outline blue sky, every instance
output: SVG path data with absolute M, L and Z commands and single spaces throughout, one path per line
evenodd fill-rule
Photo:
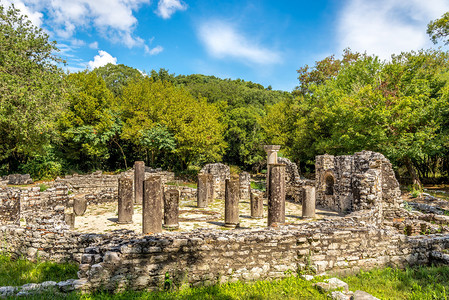
M 449 10 L 449 0 L 342 0 L 288 1 L 284 0 L 258 1 L 126 0 L 0 0 L 2 4 L 7 6 L 12 3 L 30 18 L 35 25 L 44 28 L 53 40 L 57 41 L 61 56 L 67 61 L 67 69 L 72 72 L 93 68 L 109 63 L 124 64 L 146 72 L 155 69 L 164 68 L 175 74 L 203 74 L 235 79 L 239 78 L 290 92 L 298 83 L 296 70 L 306 64 L 311 65 L 331 54 L 341 55 L 343 49 L 349 47 L 353 50 L 375 54 L 384 59 L 388 59 L 392 53 L 434 47 L 425 32 L 427 23 Z

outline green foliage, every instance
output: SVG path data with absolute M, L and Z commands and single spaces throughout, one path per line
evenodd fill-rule
M 443 40 L 446 45 L 449 44 L 449 12 L 444 13 L 440 18 L 430 22 L 427 27 L 427 33 L 430 37 L 433 43 L 435 44 L 437 43 L 439 39 L 444 39 Z
M 43 183 L 39 185 L 40 191 L 41 192 L 42 192 L 46 191 L 49 187 L 45 184 L 43 184 Z
M 111 109 L 113 102 L 113 95 L 108 89 L 103 79 L 94 73 L 87 73 L 87 71 L 68 75 L 67 82 L 70 86 L 70 90 L 67 94 L 69 105 L 61 116 L 58 121 L 58 127 L 60 136 L 59 147 L 62 156 L 66 157 L 68 161 L 83 170 L 88 171 L 101 168 L 109 157 L 109 144 L 110 140 L 120 129 L 118 125 L 113 122 L 114 121 Z
M 449 268 L 446 266 L 433 266 L 431 267 L 424 267 L 408 268 L 403 270 L 388 268 L 377 270 L 372 270 L 368 272 L 361 271 L 358 275 L 342 278 L 349 286 L 350 290 L 362 290 L 367 292 L 380 299 L 432 299 L 447 299 L 449 296 Z
M 117 294 L 110 294 L 103 292 L 81 296 L 74 293 L 68 295 L 66 299 L 160 299 L 220 299 L 224 300 L 235 299 L 292 299 L 329 299 L 326 295 L 320 293 L 316 288 L 312 286 L 315 281 L 310 282 L 298 277 L 291 276 L 280 280 L 264 281 L 259 281 L 249 284 L 239 282 L 227 284 L 196 288 L 190 288 L 177 291 L 157 292 L 144 292 L 128 291 Z M 51 295 L 48 299 L 54 299 Z
M 68 263 L 40 262 L 34 263 L 22 258 L 14 260 L 7 254 L 0 254 L 0 286 L 19 286 L 28 283 L 38 283 L 46 281 L 61 281 L 74 278 L 77 278 L 78 265 Z
M 57 52 L 56 43 L 48 40 L 48 36 L 43 30 L 36 27 L 12 5 L 9 9 L 0 4 L 0 132 L 0 161 L 8 165 L 9 171 L 16 171 L 18 163 L 22 163 L 28 157 L 38 153 L 42 154 L 44 146 L 48 144 L 54 128 L 54 119 L 60 112 L 64 104 L 63 91 L 63 71 L 56 65 L 62 61 L 55 53 Z
M 408 188 L 409 192 L 411 197 L 413 198 L 417 198 L 418 197 L 422 194 L 423 190 L 418 186 L 417 185 L 413 185 L 409 187 Z
M 52 146 L 48 146 L 44 148 L 44 155 L 37 154 L 33 157 L 28 159 L 26 163 L 20 166 L 20 172 L 30 174 L 30 176 L 36 180 L 51 180 L 62 174 L 63 170 L 62 171 L 63 166 L 61 161 L 56 155 Z
M 252 181 L 250 183 L 251 189 L 254 189 L 265 192 L 266 190 L 266 182 Z
M 220 113 L 215 105 L 208 104 L 204 98 L 195 99 L 183 88 L 176 87 L 169 82 L 154 81 L 148 77 L 129 84 L 124 90 L 120 108 L 122 118 L 124 122 L 122 138 L 130 141 L 136 145 L 143 146 L 142 150 L 149 146 L 149 142 L 143 145 L 141 141 L 145 142 L 146 135 L 151 134 L 159 135 L 164 144 L 154 144 L 153 149 L 163 145 L 166 151 L 162 152 L 165 158 L 161 161 L 170 162 L 172 166 L 179 163 L 177 167 L 181 169 L 185 168 L 191 163 L 212 162 L 220 159 L 226 145 L 223 139 L 223 126 L 219 121 Z M 173 137 L 176 142 L 176 146 L 174 149 L 172 143 Z
M 407 166 L 413 179 L 417 179 L 416 171 L 422 176 L 426 170 L 421 166 L 432 160 L 441 161 L 442 151 L 448 145 L 447 140 L 442 133 L 445 120 L 443 114 L 448 103 L 448 98 L 444 96 L 448 86 L 449 56 L 446 52 L 430 50 L 406 53 L 393 57 L 391 62 L 382 62 L 377 57 L 346 52 L 344 58 L 337 63 L 338 68 L 331 68 L 334 72 L 321 71 L 323 62 L 317 62 L 317 67 L 309 72 L 322 72 L 322 76 L 310 75 L 304 87 L 298 88 L 296 100 L 288 99 L 271 107 L 267 116 L 262 123 L 269 141 L 283 145 L 287 155 L 295 161 L 300 161 L 303 167 L 312 166 L 316 155 L 327 153 L 335 155 L 350 154 L 362 150 L 378 151 L 386 155 L 396 166 Z M 334 63 L 327 63 L 334 67 Z
M 226 127 L 225 133 L 224 137 L 228 147 L 223 158 L 225 162 L 241 166 L 246 169 L 252 168 L 256 170 L 260 169 L 260 163 L 265 159 L 265 153 L 262 146 L 265 144 L 265 137 L 264 132 L 261 127 L 261 119 L 266 113 L 266 106 L 274 104 L 285 98 L 291 97 L 289 93 L 278 91 L 272 91 L 271 88 L 264 89 L 262 85 L 248 81 L 240 80 L 220 79 L 216 77 L 197 74 L 187 76 L 181 75 L 174 77 L 172 76 L 171 81 L 178 85 L 184 86 L 194 97 L 198 98 L 205 97 L 209 103 L 214 103 L 219 107 L 222 112 L 222 122 Z
M 155 154 L 157 155 L 161 152 L 166 152 L 170 153 L 174 151 L 176 147 L 176 143 L 175 139 L 172 134 L 168 131 L 167 126 L 158 124 L 157 125 L 149 129 L 143 131 L 141 140 L 140 145 L 145 149 L 150 150 L 152 154 L 151 165 L 154 166 L 154 158 Z
M 106 65 L 101 67 L 95 68 L 92 72 L 104 80 L 108 88 L 116 97 L 120 97 L 122 94 L 123 88 L 128 85 L 128 83 L 137 78 L 138 79 L 143 77 L 139 70 L 120 64 L 116 65 L 109 63 Z

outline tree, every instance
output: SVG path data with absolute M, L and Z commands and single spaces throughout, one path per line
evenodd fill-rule
M 159 128 L 169 133 L 161 135 L 168 139 L 172 136 L 176 142 L 175 148 L 171 151 L 165 151 L 161 161 L 170 162 L 172 168 L 185 169 L 190 163 L 200 163 L 220 160 L 226 145 L 223 139 L 224 126 L 219 122 L 220 112 L 214 105 L 208 104 L 204 98 L 194 99 L 185 89 L 178 87 L 167 81 L 155 81 L 147 77 L 130 83 L 124 90 L 120 105 L 121 117 L 124 123 L 122 138 L 130 141 L 135 145 L 142 145 L 141 150 L 149 146 L 157 146 L 144 142 L 147 137 L 157 133 L 157 126 L 163 126 Z M 164 148 L 169 150 L 172 146 Z M 166 140 L 165 145 L 169 144 Z
M 141 140 L 140 144 L 146 149 L 151 150 L 151 166 L 155 167 L 154 163 L 155 155 L 157 155 L 161 152 L 173 152 L 176 147 L 176 142 L 172 134 L 168 131 L 167 127 L 163 125 L 157 124 L 157 125 L 149 129 L 143 131 Z M 147 163 L 148 165 L 148 158 Z
M 265 157 L 265 153 L 262 146 L 265 142 L 265 136 L 260 124 L 260 120 L 266 114 L 266 106 L 271 105 L 278 102 L 285 97 L 290 97 L 289 93 L 267 89 L 261 85 L 250 81 L 225 79 L 197 74 L 185 76 L 181 75 L 176 77 L 176 84 L 183 86 L 196 98 L 200 98 L 205 97 L 209 103 L 214 103 L 219 107 L 222 113 L 222 118 L 221 122 L 226 126 L 224 137 L 228 147 L 222 159 L 228 163 L 238 165 L 246 169 L 257 168 L 259 164 Z
M 30 21 L 12 6 L 7 9 L 0 4 L 0 141 L 0 159 L 7 169 L 4 171 L 15 171 L 19 163 L 23 163 L 35 154 L 45 152 L 54 128 L 54 121 L 64 105 L 64 73 L 57 65 L 63 61 L 55 54 L 57 51 L 56 42 L 50 42 L 48 36 L 43 30 L 32 25 Z
M 433 43 L 436 44 L 441 38 L 447 46 L 449 43 L 449 12 L 447 12 L 441 16 L 441 18 L 435 20 L 430 22 L 427 26 L 427 33 L 430 37 Z
M 58 121 L 59 132 L 62 139 L 60 149 L 70 162 L 85 171 L 89 171 L 94 168 L 100 168 L 104 166 L 104 162 L 109 156 L 109 147 L 110 139 L 114 137 L 120 130 L 114 120 L 111 110 L 113 102 L 113 95 L 107 87 L 103 79 L 92 72 L 82 72 L 71 74 L 67 76 L 67 83 L 70 88 L 67 94 L 68 102 L 68 107 L 60 117 Z
M 95 68 L 92 72 L 103 78 L 107 86 L 116 97 L 120 97 L 122 93 L 124 87 L 132 80 L 136 78 L 142 78 L 142 74 L 139 70 L 120 64 L 116 65 L 109 63 L 107 65 L 97 68 Z
M 381 62 L 376 56 L 358 55 L 357 59 L 342 63 L 336 73 L 324 80 L 314 81 L 308 84 L 307 89 L 301 92 L 295 100 L 286 101 L 271 108 L 265 122 L 266 134 L 270 139 L 283 143 L 289 155 L 296 161 L 301 161 L 302 165 L 312 163 L 316 155 L 327 153 L 336 155 L 349 154 L 362 150 L 371 150 L 383 153 L 397 166 L 405 166 L 414 182 L 420 185 L 419 176 L 425 174 L 420 167 L 431 159 L 437 159 L 445 148 L 442 127 L 445 121 L 442 113 L 447 102 L 444 92 L 448 84 L 449 54 L 439 51 L 425 51 L 405 53 L 393 57 L 391 62 Z M 279 132 L 267 129 L 267 124 L 277 128 Z M 324 78 L 326 73 L 316 78 Z

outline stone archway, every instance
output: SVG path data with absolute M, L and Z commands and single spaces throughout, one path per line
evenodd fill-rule
M 329 173 L 325 174 L 324 180 L 325 186 L 324 190 L 326 196 L 334 196 L 334 188 L 335 180 L 333 175 Z

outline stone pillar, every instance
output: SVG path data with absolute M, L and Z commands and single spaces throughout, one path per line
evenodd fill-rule
M 266 145 L 265 144 L 264 149 L 267 153 L 267 177 L 266 186 L 267 196 L 269 192 L 269 188 L 270 178 L 269 180 L 270 172 L 270 166 L 273 164 L 277 164 L 277 153 L 280 149 L 280 145 Z
M 137 204 L 141 205 L 143 200 L 143 183 L 145 179 L 145 165 L 143 161 L 136 161 L 134 164 L 134 203 Z
M 163 201 L 161 177 L 159 176 L 152 176 L 144 181 L 143 190 L 142 222 L 143 230 L 142 234 L 158 233 L 162 232 L 162 201 Z
M 263 197 L 259 194 L 258 194 L 251 192 L 250 200 L 251 210 L 251 217 L 257 219 L 259 219 L 263 217 Z
M 65 223 L 69 226 L 70 230 L 74 230 L 75 226 L 75 213 L 65 213 L 64 215 L 64 219 Z
M 202 173 L 198 174 L 197 189 L 197 204 L 198 208 L 203 208 L 207 207 L 208 203 L 209 194 L 208 179 L 211 174 L 200 174 Z
M 209 191 L 208 194 L 208 198 L 207 203 L 209 204 L 213 203 L 214 199 L 215 191 L 215 180 L 213 175 L 209 173 L 207 173 L 207 183 Z
M 179 228 L 179 223 L 178 219 L 179 211 L 179 205 L 180 191 L 176 189 L 171 189 L 164 192 L 164 227 L 170 229 L 175 229 Z
M 226 179 L 225 184 L 225 227 L 229 227 L 234 228 L 239 226 L 239 199 L 240 194 L 239 177 L 231 177 L 231 179 Z
M 302 189 L 303 196 L 302 199 L 302 217 L 305 218 L 315 218 L 315 198 L 316 200 L 315 193 L 315 187 L 311 186 L 304 186 Z
M 73 210 L 76 216 L 83 216 L 87 208 L 87 199 L 83 198 L 75 198 L 74 201 L 73 206 Z
M 249 173 L 247 172 L 243 172 L 239 174 L 240 188 L 240 198 L 241 200 L 246 199 L 244 200 L 250 199 L 250 192 L 251 188 L 250 186 L 251 178 Z
M 131 178 L 122 177 L 118 179 L 118 224 L 127 224 L 132 223 L 133 209 L 133 182 Z
M 272 164 L 270 167 L 270 172 L 269 176 L 270 180 L 269 185 L 270 188 L 268 192 L 268 226 L 276 226 L 281 225 L 285 223 L 285 165 L 281 164 Z

